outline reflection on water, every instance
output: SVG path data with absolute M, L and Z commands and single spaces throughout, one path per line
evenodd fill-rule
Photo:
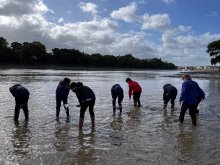
M 24 155 L 24 156 L 28 153 L 29 147 L 30 144 L 29 144 L 31 137 L 31 132 L 28 126 L 28 122 L 20 123 L 15 122 L 15 130 L 13 130 L 12 135 L 11 141 L 14 149 L 14 154 L 17 155 Z
M 63 125 L 59 122 L 58 121 L 55 125 L 56 129 L 55 134 L 55 141 L 54 146 L 55 146 L 57 151 L 63 151 L 68 150 L 69 146 L 69 136 L 68 134 L 70 127 L 69 123 L 63 124 Z
M 173 74 L 177 72 L 165 71 L 78 71 L 48 70 L 12 69 L 10 70 L 0 70 L 0 79 L 1 83 L 0 90 L 0 105 L 1 109 L 0 114 L 1 123 L 0 130 L 1 145 L 0 150 L 0 164 L 30 164 L 34 165 L 43 164 L 101 164 L 158 164 L 220 164 L 220 113 L 219 109 L 220 101 L 219 95 L 220 91 L 220 80 L 206 79 L 195 79 L 206 93 L 206 98 L 199 106 L 200 112 L 198 118 L 198 125 L 195 127 L 191 125 L 191 118 L 187 112 L 183 125 L 177 121 L 180 111 L 180 105 L 176 103 L 175 108 L 171 109 L 169 105 L 164 111 L 162 97 L 164 84 L 170 83 L 178 89 L 178 98 L 180 93 L 182 80 L 178 78 L 164 77 L 164 75 Z M 71 118 L 69 123 L 65 122 L 65 114 L 63 108 L 60 117 L 60 122 L 55 121 L 55 90 L 58 83 L 64 77 L 68 77 L 74 81 L 82 81 L 94 90 L 97 99 L 94 109 L 96 116 L 96 132 L 91 131 L 89 113 L 86 111 L 85 122 L 83 131 L 78 131 L 79 108 L 77 107 L 78 101 L 73 93 L 70 91 L 69 100 L 70 114 Z M 29 89 L 30 93 L 29 105 L 30 119 L 29 123 L 25 123 L 24 116 L 20 115 L 18 126 L 13 123 L 14 105 L 14 99 L 7 88 L 17 83 L 20 83 Z M 127 95 L 128 86 L 125 80 L 128 76 L 137 81 L 141 84 L 143 90 L 141 98 L 142 108 L 134 107 Z M 112 115 L 111 86 L 118 82 L 124 90 L 125 94 L 122 114 L 118 113 Z

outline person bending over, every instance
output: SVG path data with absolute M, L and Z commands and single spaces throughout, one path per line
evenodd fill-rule
M 113 113 L 115 113 L 116 109 L 116 100 L 118 97 L 118 102 L 120 113 L 122 112 L 122 103 L 124 96 L 122 87 L 118 84 L 114 84 L 111 89 L 112 101 L 113 109 Z
M 15 104 L 14 117 L 14 121 L 17 122 L 18 122 L 19 115 L 20 111 L 20 108 L 22 108 L 25 116 L 25 120 L 28 121 L 29 117 L 28 102 L 30 93 L 29 92 L 26 88 L 19 84 L 17 84 L 9 88 L 9 90 L 11 93 L 15 98 Z
M 78 83 L 72 82 L 70 86 L 71 90 L 76 94 L 76 98 L 77 97 L 80 104 L 80 113 L 79 124 L 79 128 L 81 131 L 84 123 L 84 116 L 87 108 L 89 107 L 90 119 L 91 119 L 92 129 L 96 128 L 95 127 L 95 120 L 94 107 L 96 98 L 94 93 L 91 88 L 87 87 L 89 86 L 84 86 L 82 82 L 76 82 Z

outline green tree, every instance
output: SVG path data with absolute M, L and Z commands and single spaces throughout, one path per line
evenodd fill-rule
M 207 49 L 207 54 L 208 52 L 211 58 L 211 64 L 214 65 L 216 65 L 219 61 L 220 63 L 220 40 L 216 40 L 218 41 L 214 41 L 208 44 Z

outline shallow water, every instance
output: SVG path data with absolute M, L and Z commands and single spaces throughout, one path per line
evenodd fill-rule
M 219 109 L 220 101 L 219 95 L 220 91 L 220 80 L 208 79 L 194 79 L 206 93 L 206 98 L 199 106 L 200 111 L 198 125 L 192 127 L 189 115 L 187 112 L 183 125 L 176 121 L 178 118 L 180 107 L 177 102 L 174 112 L 170 110 L 170 104 L 166 111 L 162 110 L 163 105 L 162 98 L 162 86 L 166 83 L 172 83 L 180 92 L 182 80 L 178 78 L 164 77 L 164 75 L 171 75 L 177 73 L 174 71 L 79 71 L 47 70 L 14 69 L 10 70 L 0 70 L 0 105 L 1 109 L 0 114 L 1 123 L 0 128 L 0 137 L 1 141 L 0 152 L 0 164 L 47 164 L 112 164 L 216 164 L 220 164 L 220 113 Z M 68 124 L 65 121 L 65 113 L 63 108 L 61 109 L 60 122 L 55 122 L 55 92 L 58 82 L 66 76 L 75 81 L 81 81 L 86 85 L 92 88 L 96 94 L 97 100 L 95 105 L 96 123 L 96 131 L 91 131 L 90 126 L 91 126 L 88 110 L 86 113 L 83 131 L 79 132 L 77 127 L 79 112 L 78 103 L 74 93 L 70 92 L 69 101 L 71 120 Z M 30 121 L 25 124 L 23 112 L 21 111 L 18 125 L 13 124 L 14 100 L 8 89 L 11 85 L 20 83 L 27 87 L 31 93 L 29 103 Z M 121 115 L 117 114 L 113 117 L 112 112 L 110 89 L 114 83 L 119 83 L 123 88 L 125 92 L 125 97 L 123 103 L 123 111 Z M 128 100 L 127 91 L 128 89 L 125 80 L 128 76 L 142 84 L 143 92 L 141 97 L 142 107 L 138 108 L 133 107 L 132 100 Z

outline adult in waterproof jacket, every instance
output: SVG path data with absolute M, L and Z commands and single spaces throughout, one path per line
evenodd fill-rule
M 182 122 L 184 121 L 184 117 L 187 110 L 188 109 L 189 109 L 189 113 L 191 117 L 192 121 L 192 124 L 195 125 L 197 124 L 196 117 L 196 112 L 198 101 L 198 96 L 199 96 L 203 99 L 205 99 L 205 94 L 204 92 L 199 86 L 196 82 L 191 79 L 190 75 L 186 75 L 188 74 L 182 76 L 182 80 L 184 81 L 182 85 L 182 91 L 180 97 L 180 103 L 182 103 L 181 110 L 179 118 L 179 121 Z
M 69 88 L 70 83 L 70 79 L 69 78 L 65 78 L 61 81 L 60 81 L 56 89 L 56 119 L 59 120 L 59 116 L 60 112 L 61 104 L 63 101 L 63 105 L 66 112 L 67 117 L 67 121 L 69 121 L 69 111 L 68 102 L 68 98 L 70 87 Z
M 170 84 L 165 84 L 163 87 L 164 92 L 163 93 L 164 109 L 166 108 L 169 101 L 171 100 L 171 108 L 174 108 L 176 96 L 177 96 L 177 89 L 173 86 Z
M 118 84 L 114 84 L 111 89 L 112 101 L 113 109 L 113 113 L 115 113 L 116 109 L 116 100 L 118 97 L 118 103 L 120 112 L 122 112 L 122 103 L 124 96 L 122 87 Z
M 134 106 L 138 106 L 137 105 L 140 107 L 141 106 L 140 99 L 141 94 L 142 90 L 141 86 L 135 81 L 134 81 L 129 78 L 127 78 L 126 81 L 128 84 L 129 89 L 128 93 L 129 95 L 129 99 L 131 99 L 131 95 L 133 95 Z
M 84 115 L 86 111 L 86 110 L 89 106 L 90 120 L 91 118 L 92 129 L 96 128 L 95 127 L 95 120 L 94 107 L 96 98 L 94 93 L 91 88 L 87 87 L 89 86 L 84 86 L 82 82 L 76 82 L 78 83 L 72 82 L 70 86 L 71 90 L 76 94 L 76 98 L 77 97 L 80 104 L 80 113 L 79 124 L 79 128 L 81 131 L 84 123 Z
M 23 110 L 25 117 L 26 122 L 29 118 L 28 103 L 30 93 L 29 92 L 26 88 L 19 84 L 17 84 L 9 88 L 9 90 L 11 93 L 15 98 L 15 104 L 14 117 L 14 121 L 17 122 L 18 122 L 19 115 L 20 111 L 20 108 L 23 108 Z

